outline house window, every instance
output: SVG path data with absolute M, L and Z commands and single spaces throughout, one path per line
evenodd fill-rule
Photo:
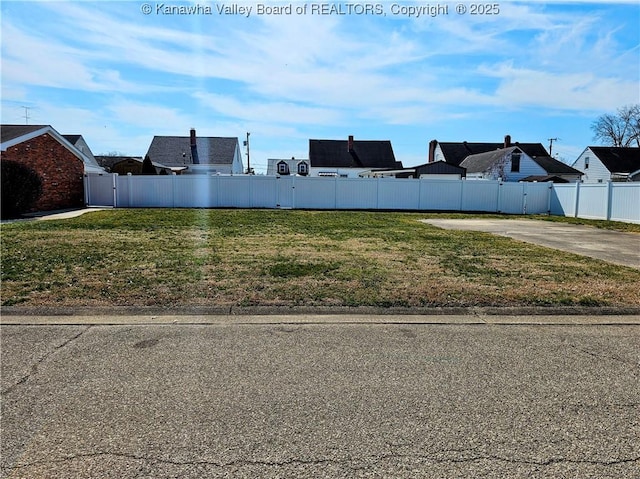
M 309 168 L 307 163 L 303 161 L 299 163 L 298 162 L 297 169 L 298 175 L 305 176 L 307 176 L 309 172 Z
M 521 157 L 520 153 L 513 153 L 511 159 L 511 172 L 519 172 L 520 170 L 520 161 Z
M 284 161 L 280 161 L 277 165 L 277 170 L 278 174 L 283 175 L 289 175 L 290 173 L 288 164 Z
M 584 168 L 587 169 L 589 168 L 589 157 L 585 157 L 585 164 Z

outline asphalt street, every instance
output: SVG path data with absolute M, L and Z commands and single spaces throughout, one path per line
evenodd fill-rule
M 8 478 L 138 478 L 267 477 L 522 478 L 637 478 L 640 466 L 640 327 L 636 324 L 442 324 L 355 322 L 218 322 L 206 324 L 99 324 L 45 325 L 4 324 L 0 327 L 2 360 L 1 475 Z

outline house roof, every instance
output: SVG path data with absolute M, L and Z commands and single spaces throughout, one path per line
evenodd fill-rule
M 466 142 L 438 142 L 446 162 L 458 166 L 469 156 L 494 151 L 500 149 L 504 149 L 504 142 L 500 143 L 474 143 Z M 549 156 L 549 154 L 541 143 L 521 143 L 517 142 L 510 145 L 519 147 L 521 151 L 532 157 L 545 156 Z
M 111 169 L 114 165 L 122 161 L 133 160 L 142 162 L 144 160 L 140 157 L 128 156 L 95 156 L 96 160 L 100 166 Z
M 89 165 L 97 167 L 101 167 L 95 158 L 91 150 L 82 136 L 83 135 L 72 135 L 64 134 L 63 137 L 73 145 L 85 154 L 89 160 Z M 82 140 L 81 144 L 78 143 Z
M 354 140 L 352 152 L 349 149 L 347 140 L 327 140 L 309 139 L 309 159 L 312 167 L 341 168 L 402 168 L 402 162 L 396 161 L 390 141 Z
M 444 161 L 435 161 L 437 162 L 428 163 L 420 165 L 415 167 L 415 170 L 420 172 L 422 174 L 460 174 L 464 176 L 466 170 L 464 167 L 451 164 Z
M 525 182 L 543 182 L 564 183 L 568 183 L 570 181 L 556 175 L 546 175 L 540 176 L 532 175 L 519 180 Z
M 506 156 L 511 154 L 514 152 L 518 152 L 522 153 L 522 150 L 517 146 L 513 146 L 508 148 L 502 148 L 497 150 L 471 155 L 467 156 L 467 158 L 458 165 L 467 169 L 467 173 L 471 173 L 484 172 L 491 168 L 491 166 Z
M 57 141 L 82 161 L 83 161 L 85 173 L 104 173 L 104 169 L 99 166 L 92 156 L 86 154 L 78 148 L 64 136 L 59 133 L 51 125 L 0 125 L 1 136 L 1 148 L 4 152 L 8 148 L 45 134 L 49 134 Z
M 582 175 L 582 172 L 560 161 L 549 156 L 542 156 L 540 157 L 533 157 L 531 158 L 549 174 L 547 175 L 571 174 L 578 175 Z
M 529 156 L 520 145 L 507 148 L 503 148 L 493 151 L 469 156 L 459 165 L 467 168 L 470 173 L 487 171 L 490 167 L 505 156 L 515 151 L 523 153 Z M 576 175 L 583 175 L 581 172 L 547 155 L 530 158 L 547 172 L 548 176 L 567 174 Z
M 52 128 L 48 125 L 12 125 L 9 124 L 5 125 L 1 125 L 0 130 L 1 143 L 16 139 L 25 135 L 47 128 Z
M 152 161 L 167 166 L 182 166 L 194 164 L 191 155 L 190 137 L 186 136 L 154 136 L 147 153 Z M 236 155 L 236 151 L 239 147 L 239 143 L 237 138 L 229 137 L 197 137 L 196 143 L 199 161 L 200 164 L 219 164 L 232 165 Z
M 629 173 L 640 169 L 640 148 L 636 147 L 602 147 L 590 146 L 589 148 L 605 166 L 611 173 Z

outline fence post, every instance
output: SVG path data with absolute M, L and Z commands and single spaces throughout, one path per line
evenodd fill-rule
M 291 209 L 296 209 L 295 193 L 296 187 L 295 182 L 296 184 L 296 176 L 294 175 L 290 177 L 292 178 L 292 184 L 291 189 L 292 187 L 291 198 Z
M 172 173 L 171 177 L 172 203 L 172 207 L 175 208 L 176 206 L 176 200 L 175 202 L 176 194 L 176 177 L 175 173 Z
M 132 175 L 131 173 L 127 173 L 128 193 L 128 203 L 127 207 L 131 208 L 132 206 Z
M 83 176 L 84 196 L 84 202 L 85 206 L 90 206 L 89 203 L 90 198 L 89 191 L 89 184 L 88 175 L 85 173 Z
M 574 215 L 577 219 L 579 213 L 579 209 L 580 189 L 580 182 L 579 180 L 576 184 L 575 198 Z
M 551 210 L 552 196 L 554 191 L 554 183 L 550 181 L 548 185 L 547 204 L 547 215 L 550 216 L 551 214 Z
M 528 183 L 526 182 L 522 182 L 522 214 L 525 215 L 527 214 L 527 203 L 528 187 Z
M 613 201 L 613 183 L 612 181 L 608 181 L 607 203 L 607 207 L 606 220 L 608 221 L 610 220 L 612 215 Z
M 497 190 L 497 206 L 496 204 L 497 213 L 501 213 L 503 208 L 502 207 L 502 192 L 503 184 L 502 180 L 499 180 Z
M 117 179 L 119 175 L 117 173 L 113 173 L 115 174 L 112 174 L 113 192 L 113 206 L 115 209 L 118 205 L 117 204 L 117 199 L 118 193 L 117 188 L 118 184 L 117 183 Z

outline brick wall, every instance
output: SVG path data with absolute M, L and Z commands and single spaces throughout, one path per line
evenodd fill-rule
M 2 155 L 2 159 L 14 161 L 29 167 L 39 175 L 42 182 L 42 194 L 32 211 L 44 211 L 80 207 L 84 206 L 84 190 L 83 181 L 84 167 L 83 162 L 62 145 L 54 138 L 47 134 L 45 134 L 8 148 Z

